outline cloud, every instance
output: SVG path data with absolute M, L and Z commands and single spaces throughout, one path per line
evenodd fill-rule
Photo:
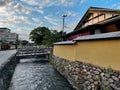
M 65 0 L 61 0 L 61 3 L 65 3 L 67 1 Z
M 58 6 L 63 6 L 64 7 L 65 6 L 66 7 L 74 5 L 75 1 L 73 0 L 41 0 L 43 1 L 39 0 L 20 0 L 23 2 L 22 4 L 21 2 L 18 2 L 23 5 L 24 5 L 23 3 L 26 3 L 25 4 L 25 6 L 29 11 L 37 12 L 41 14 L 44 14 L 44 10 L 49 7 Z
M 61 4 L 60 5 L 66 6 L 70 6 L 74 5 L 75 0 L 61 0 Z
M 72 23 L 68 23 L 65 29 L 65 32 L 69 33 L 69 32 L 73 31 L 76 26 L 77 22 L 70 22 Z
M 80 5 L 84 4 L 84 3 L 88 1 L 86 0 L 80 0 Z
M 30 42 L 32 42 L 29 38 L 29 34 L 19 34 L 19 39 L 22 40 L 26 40 Z
M 68 33 L 74 30 L 75 27 L 77 23 L 75 22 L 71 22 L 69 23 L 68 23 L 65 25 L 64 32 Z M 58 24 L 60 25 L 55 25 L 51 27 L 54 31 L 55 30 L 61 31 L 62 29 L 62 24 Z
M 120 9 L 120 3 L 115 3 L 117 4 L 113 4 L 112 7 L 116 9 Z
M 30 14 L 30 11 L 27 9 L 22 5 L 20 5 L 19 3 L 15 5 L 14 8 L 15 11 L 20 14 Z
M 3 7 L 11 3 L 12 3 L 13 0 L 0 0 L 0 7 Z
M 58 14 L 55 13 L 55 15 L 47 15 L 50 14 L 47 10 L 49 10 L 55 6 L 55 7 L 59 6 L 63 8 L 65 7 L 69 7 L 73 5 L 74 5 L 75 1 L 73 0 L 0 0 L 0 27 L 6 27 L 11 29 L 12 31 L 17 33 L 20 34 L 20 38 L 23 39 L 29 39 L 29 32 L 34 28 L 40 26 L 47 26 L 51 29 L 55 29 L 60 31 L 62 28 L 62 18 L 59 18 L 57 19 L 58 16 L 56 16 L 61 14 L 61 10 L 58 10 L 57 12 Z M 75 12 L 69 11 L 66 13 L 71 17 L 75 17 L 77 14 Z M 61 17 L 60 15 L 59 17 Z M 46 13 L 47 12 L 49 13 Z
M 14 27 L 17 26 L 19 27 L 19 25 L 24 23 L 24 25 L 31 25 L 35 26 L 40 25 L 43 23 L 41 22 L 36 22 L 35 20 L 33 24 L 33 20 L 32 22 L 31 18 L 29 18 L 29 13 L 30 15 L 31 11 L 27 9 L 24 5 L 22 5 L 19 3 L 14 2 L 10 2 L 8 5 L 6 1 L 6 4 L 3 5 L 0 10 L 0 26 L 2 27 L 3 26 L 7 26 L 5 27 L 12 25 L 14 25 Z M 5 6 L 6 5 L 8 6 Z
M 43 8 L 39 6 L 31 6 L 27 5 L 29 6 L 25 6 L 26 9 L 32 12 L 37 12 L 41 14 L 44 14 Z
M 0 16 L 3 15 L 3 17 L 5 13 L 5 15 L 8 14 L 13 14 L 13 12 L 14 12 L 12 7 L 13 1 L 9 0 L 0 0 Z
M 50 16 L 44 16 L 45 19 L 50 23 L 54 25 L 58 25 L 58 22 L 57 24 L 58 20 Z
M 31 19 L 35 22 L 39 22 L 40 20 L 37 18 L 33 18 Z
M 0 20 L 0 25 L 3 24 L 7 24 L 7 23 L 12 25 L 12 24 L 16 25 L 15 24 L 21 23 L 25 22 L 23 23 L 27 22 L 28 22 L 28 21 L 27 17 L 21 16 L 15 16 L 9 15 L 9 16 L 4 19 L 6 20 Z
M 55 6 L 61 6 L 59 5 L 66 6 L 70 6 L 74 4 L 74 0 L 41 0 L 43 1 L 39 0 L 20 0 L 23 2 L 32 6 L 36 6 L 35 5 L 43 7 L 42 8 L 46 7 Z
M 39 9 L 37 10 L 33 10 L 36 11 L 39 13 L 44 14 L 44 11 Z
M 35 0 L 20 0 L 23 2 L 30 5 L 38 5 L 38 2 Z
M 68 15 L 66 16 L 70 16 L 73 17 L 77 16 L 77 13 L 76 13 L 72 11 L 68 11 L 66 14 Z
M 33 28 L 28 27 L 24 26 L 22 27 L 17 28 L 14 30 L 12 30 L 12 32 L 20 34 L 19 35 L 19 39 L 22 40 L 27 40 L 31 42 L 31 40 L 29 40 L 29 34 Z
M 14 13 L 15 15 L 15 12 L 21 14 L 30 14 L 30 11 L 23 6 L 18 3 L 17 3 L 13 0 L 4 0 L 0 1 L 0 7 L 1 5 L 0 13 L 4 13 L 5 12 L 8 13 Z M 3 3 L 4 3 L 4 4 L 3 5 Z M 3 11 L 4 11 L 4 12 L 3 12 Z

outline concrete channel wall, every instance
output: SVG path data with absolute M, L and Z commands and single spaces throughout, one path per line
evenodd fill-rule
M 14 72 L 14 70 L 18 62 L 18 60 L 16 58 L 16 51 L 14 50 L 10 50 L 12 51 L 1 51 L 0 54 L 3 53 L 4 53 L 4 55 L 3 57 L 2 55 L 0 60 L 2 61 L 0 64 L 0 90 L 7 90 L 9 86 L 12 76 Z

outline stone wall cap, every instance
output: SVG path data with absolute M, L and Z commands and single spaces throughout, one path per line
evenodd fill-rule
M 75 41 L 61 41 L 63 42 L 57 42 L 53 44 L 55 45 L 71 45 L 75 44 Z
M 75 39 L 73 40 L 76 41 L 82 41 L 89 40 L 93 40 L 106 39 L 113 39 L 120 38 L 120 31 L 116 31 L 118 32 L 113 32 L 101 34 L 90 35 L 86 36 L 82 36 Z

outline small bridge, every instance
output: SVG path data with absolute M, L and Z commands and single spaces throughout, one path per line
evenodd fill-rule
M 27 47 L 25 48 L 19 49 L 16 56 L 17 56 L 18 59 L 29 58 L 40 58 L 44 60 L 48 60 L 47 61 L 49 60 L 50 49 L 48 48 L 34 47 Z

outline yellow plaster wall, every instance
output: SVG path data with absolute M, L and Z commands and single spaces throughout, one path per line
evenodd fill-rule
M 100 21 L 106 20 L 104 18 L 104 15 L 97 17 L 99 18 L 99 22 Z
M 76 49 L 76 60 L 85 62 L 100 66 L 102 66 L 108 68 L 110 67 L 116 70 L 120 70 L 120 40 L 98 40 L 96 41 L 89 41 L 77 42 Z
M 120 40 L 95 40 L 91 41 L 80 41 L 75 44 L 77 45 L 54 45 L 53 52 L 54 55 L 71 61 L 80 61 L 88 63 L 95 65 L 102 66 L 106 68 L 109 68 L 110 67 L 116 70 L 120 70 Z
M 100 21 L 98 20 L 100 19 L 96 18 L 94 19 L 93 20 L 93 24 L 98 23 Z
M 111 16 L 112 18 L 112 14 L 114 13 L 106 13 L 106 19 L 110 18 Z
M 94 17 L 98 16 L 99 12 L 94 12 L 93 14 L 93 18 Z
M 53 51 L 53 55 L 58 56 L 62 58 L 67 59 L 73 61 L 75 60 L 75 45 L 54 45 Z

